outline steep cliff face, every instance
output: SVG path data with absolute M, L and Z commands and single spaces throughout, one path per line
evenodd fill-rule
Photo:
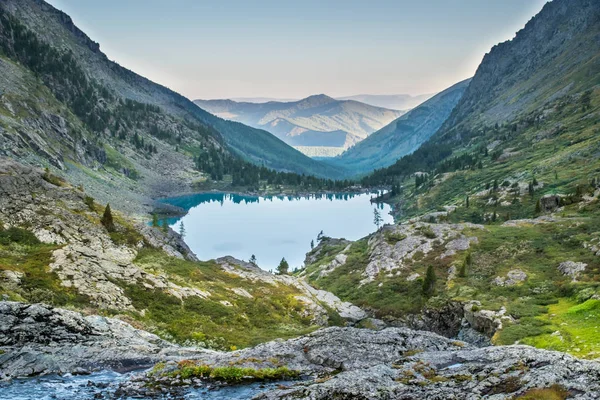
M 463 97 L 448 120 L 444 125 L 444 129 L 450 129 L 464 120 L 489 124 L 508 121 L 520 113 L 531 111 L 562 96 L 578 92 L 600 84 L 600 4 L 593 0 L 564 0 L 548 2 L 541 12 L 529 21 L 524 28 L 517 33 L 514 39 L 494 46 L 484 58 Z

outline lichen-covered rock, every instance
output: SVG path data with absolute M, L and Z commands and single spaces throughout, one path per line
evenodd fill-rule
M 579 274 L 586 270 L 587 265 L 586 263 L 570 261 L 571 260 L 559 263 L 558 269 L 563 275 L 571 277 L 573 281 L 576 281 Z
M 502 277 L 498 276 L 493 281 L 494 284 L 498 286 L 513 286 L 526 280 L 528 275 L 523 271 L 519 269 L 513 269 L 507 273 L 506 277 Z

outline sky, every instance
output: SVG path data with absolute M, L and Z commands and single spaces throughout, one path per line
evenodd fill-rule
M 421 94 L 438 92 L 474 74 L 482 58 L 495 44 L 512 38 L 545 4 L 545 0 L 279 0 L 101 0 L 48 0 L 51 4 L 69 14 L 80 28 L 101 45 L 101 49 L 112 60 L 191 99 L 246 97 L 298 98 L 323 93 L 336 97 L 358 94 Z

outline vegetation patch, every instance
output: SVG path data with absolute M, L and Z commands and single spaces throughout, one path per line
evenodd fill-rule
M 225 366 L 215 367 L 203 364 L 198 365 L 193 361 L 186 360 L 178 363 L 178 369 L 168 373 L 171 377 L 184 379 L 197 378 L 233 383 L 253 381 L 279 380 L 296 378 L 300 375 L 298 371 L 292 370 L 284 366 L 272 368 L 261 368 L 257 369 L 253 368 L 236 366 Z

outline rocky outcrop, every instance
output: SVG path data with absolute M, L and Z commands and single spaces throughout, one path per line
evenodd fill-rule
M 529 398 L 549 398 L 549 392 L 569 394 L 569 398 L 585 400 L 596 399 L 600 388 L 600 364 L 592 361 L 579 360 L 561 353 L 535 349 L 527 346 L 508 346 L 476 349 L 469 348 L 438 351 L 425 348 L 423 352 L 410 356 L 400 358 L 391 363 L 379 363 L 358 369 L 345 369 L 340 373 L 327 379 L 318 379 L 275 390 L 256 396 L 257 400 L 305 399 L 316 400 L 337 398 L 374 400 L 379 399 L 454 399 L 458 400 L 479 399 L 510 400 L 529 393 L 534 396 Z M 539 389 L 548 389 L 545 395 Z
M 184 356 L 197 355 L 205 350 L 179 348 L 150 333 L 137 329 L 120 320 L 98 316 L 89 316 L 85 317 L 78 313 L 41 304 L 29 304 L 14 302 L 0 302 L 0 372 L 0 379 L 55 373 L 85 373 L 103 369 L 126 370 L 144 367 L 165 359 L 179 359 Z
M 587 265 L 586 263 L 570 261 L 571 260 L 559 263 L 558 269 L 563 275 L 571 277 L 573 281 L 576 281 L 579 274 L 586 270 Z
M 373 281 L 382 273 L 392 276 L 410 268 L 413 257 L 417 254 L 427 254 L 437 247 L 443 247 L 445 250 L 440 257 L 446 257 L 456 254 L 456 251 L 468 249 L 472 243 L 477 243 L 477 238 L 464 236 L 461 232 L 466 229 L 483 229 L 482 225 L 466 223 L 460 224 L 439 224 L 418 222 L 395 225 L 387 225 L 370 237 L 368 242 L 369 248 L 369 262 L 363 273 L 364 278 L 360 283 L 365 284 Z M 390 242 L 389 237 L 402 238 L 399 240 Z
M 193 360 L 197 365 L 224 366 L 237 366 L 257 369 L 284 366 L 300 373 L 308 379 L 257 395 L 255 399 L 267 400 L 287 399 L 485 399 L 506 400 L 516 398 L 532 389 L 554 387 L 581 399 L 593 399 L 600 386 L 600 363 L 580 360 L 560 353 L 535 349 L 527 346 L 509 346 L 474 348 L 463 342 L 450 340 L 432 333 L 401 328 L 388 328 L 378 331 L 350 328 L 327 328 L 299 338 L 265 343 L 254 348 L 228 353 L 208 353 L 200 355 Z M 136 387 L 154 387 L 164 393 L 173 390 L 179 392 L 202 382 L 179 379 L 176 374 L 177 364 L 170 362 L 157 374 L 147 375 L 134 383 L 126 385 L 130 390 Z
M 527 274 L 523 271 L 519 269 L 514 269 L 509 271 L 505 277 L 501 277 L 499 276 L 494 279 L 492 283 L 498 286 L 513 286 L 519 284 L 527 279 Z
M 273 285 L 281 284 L 295 287 L 302 293 L 296 298 L 303 302 L 309 311 L 307 314 L 312 316 L 314 322 L 322 326 L 326 326 L 329 316 L 328 310 L 324 306 L 331 308 L 335 311 L 343 318 L 352 322 L 356 322 L 367 317 L 367 313 L 361 309 L 348 302 L 344 302 L 332 293 L 322 290 L 316 289 L 309 285 L 303 277 L 298 277 L 287 275 L 275 275 L 267 271 L 263 270 L 254 264 L 236 259 L 229 256 L 220 258 L 216 260 L 223 270 L 229 273 L 242 277 L 251 281 L 258 281 L 266 282 Z

